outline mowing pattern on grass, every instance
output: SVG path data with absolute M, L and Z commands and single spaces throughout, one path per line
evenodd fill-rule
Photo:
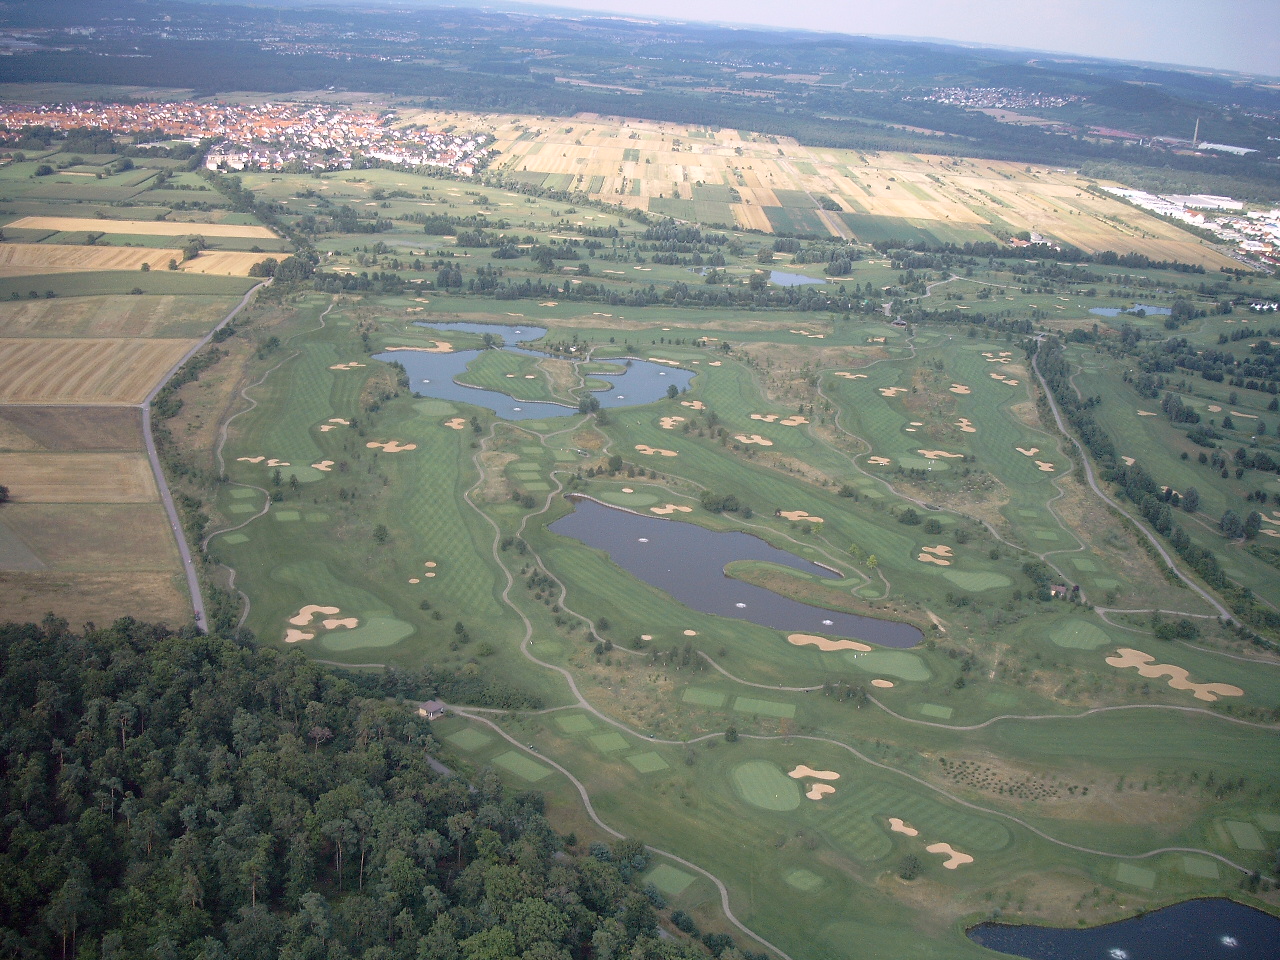
M 774 763 L 764 760 L 750 760 L 737 765 L 731 773 L 733 785 L 739 797 L 752 806 L 771 811 L 788 811 L 796 809 L 800 805 L 801 795 L 799 787 L 795 781 L 785 775 Z

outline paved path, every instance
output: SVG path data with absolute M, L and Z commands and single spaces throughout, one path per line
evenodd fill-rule
M 180 555 L 192 602 L 195 625 L 202 632 L 207 632 L 208 624 L 198 577 L 190 550 L 181 527 L 181 523 L 160 463 L 151 428 L 151 405 L 157 395 L 179 370 L 200 350 L 208 344 L 216 332 L 225 326 L 246 307 L 253 295 L 262 287 L 270 283 L 269 279 L 252 287 L 228 315 L 170 368 L 141 403 L 143 433 L 147 452 L 161 499 L 169 520 Z

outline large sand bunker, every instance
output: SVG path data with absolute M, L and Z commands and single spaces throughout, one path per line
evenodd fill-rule
M 793 778 L 797 779 L 806 778 L 813 778 L 823 780 L 836 780 L 840 778 L 840 774 L 838 772 L 826 770 L 817 770 L 803 764 L 799 764 L 788 775 Z
M 416 444 L 410 443 L 404 443 L 394 440 L 384 441 L 386 442 L 370 441 L 365 445 L 369 448 L 379 448 L 388 453 L 393 453 L 409 451 L 416 449 Z
M 889 818 L 890 831 L 900 833 L 909 836 L 917 836 L 919 831 L 898 817 Z
M 971 433 L 977 433 L 976 429 L 968 418 L 960 418 L 955 424 L 962 432 Z
M 386 348 L 387 352 L 408 351 L 413 352 L 436 353 L 445 353 L 452 352 L 453 348 L 451 343 L 441 340 L 431 341 L 434 345 L 430 347 L 420 346 L 390 346 Z
M 287 628 L 284 640 L 287 643 L 295 643 L 300 641 L 313 639 L 316 634 L 307 632 L 294 628 Z
M 963 458 L 965 454 L 956 453 L 952 453 L 940 450 L 927 450 L 921 449 L 916 452 L 927 459 L 934 460 L 942 458 Z
M 948 557 L 952 556 L 952 548 L 944 544 L 940 544 L 936 546 L 925 546 L 920 549 L 925 552 L 942 557 Z
M 1196 698 L 1203 701 L 1214 702 L 1221 696 L 1241 697 L 1245 692 L 1237 686 L 1223 683 L 1195 683 L 1190 681 L 1188 671 L 1178 666 L 1154 663 L 1154 657 L 1139 650 L 1128 648 L 1118 648 L 1116 655 L 1105 658 L 1107 663 L 1118 668 L 1136 668 L 1141 675 L 1148 678 L 1159 678 L 1168 677 L 1168 684 L 1172 689 L 1191 691 Z
M 688 513 L 692 511 L 692 507 L 668 503 L 660 507 L 651 507 L 650 511 L 657 515 L 670 515 L 676 512 Z
M 359 624 L 358 618 L 352 617 L 346 618 L 326 619 L 321 622 L 325 629 L 331 630 L 340 628 L 355 629 Z
M 461 417 L 455 417 L 444 422 L 444 425 L 449 428 L 456 430 L 462 430 L 465 428 L 467 421 Z
M 974 862 L 974 857 L 956 850 L 950 844 L 941 842 L 929 845 L 925 848 L 927 852 L 946 855 L 948 859 L 942 864 L 945 869 L 956 870 L 959 866 Z
M 941 566 L 947 566 L 951 565 L 951 561 L 946 559 L 941 558 L 928 553 L 920 553 L 917 558 L 920 562 L 935 564 Z
M 288 622 L 295 626 L 309 626 L 315 614 L 330 615 L 337 615 L 341 608 L 321 605 L 304 605 L 296 615 L 290 618 Z
M 807 418 L 797 415 L 791 416 L 778 422 L 780 426 L 797 426 L 809 423 L 810 422 Z
M 787 636 L 788 642 L 796 646 L 812 645 L 823 651 L 854 650 L 864 652 L 870 652 L 873 648 L 869 645 L 855 640 L 843 639 L 836 640 L 820 636 L 798 633 L 794 633 Z
M 685 422 L 685 418 L 680 416 L 662 417 L 659 421 L 660 426 L 664 429 L 669 430 L 675 429 L 678 423 Z
M 752 413 L 750 416 L 751 419 L 770 423 L 776 422 L 779 418 L 779 414 L 771 414 L 765 415 Z
M 694 410 L 706 410 L 705 404 L 701 401 L 692 400 L 694 401 L 681 401 L 681 405 Z
M 835 788 L 828 784 L 816 783 L 811 786 L 805 795 L 808 799 L 815 800 L 819 800 L 826 796 L 835 792 Z
M 328 369 L 340 371 L 348 371 L 352 369 L 364 367 L 367 365 L 366 364 L 355 362 L 349 362 L 347 363 L 341 363 L 330 366 Z
M 906 393 L 908 392 L 907 388 L 899 387 L 885 387 L 881 388 L 878 388 L 879 393 L 886 398 L 893 398 L 900 394 Z
M 678 455 L 676 451 L 654 448 L 643 444 L 635 446 L 636 451 L 644 455 L 650 456 L 657 455 L 665 457 L 674 457 Z
M 743 434 L 735 435 L 735 439 L 744 444 L 754 444 L 764 446 L 772 446 L 774 442 L 757 434 L 747 435 Z
M 1055 469 L 1054 463 L 1038 460 L 1034 461 L 1041 472 L 1053 472 Z
M 335 462 L 331 460 L 323 460 L 319 462 L 311 464 L 312 468 L 325 472 L 331 472 L 331 469 Z
M 823 518 L 810 515 L 805 511 L 801 510 L 794 510 L 792 511 L 779 511 L 778 515 L 792 522 L 802 522 L 821 523 L 825 522 Z
M 871 681 L 873 686 L 885 689 L 893 688 L 895 685 L 893 681 L 881 678 L 876 678 Z
M 835 372 L 833 376 L 849 379 L 865 379 L 869 375 L 863 374 L 856 374 L 840 371 L 842 372 Z
M 869 463 L 877 465 L 886 465 L 892 462 L 890 458 L 875 456 L 867 459 Z
M 1028 457 L 1032 457 L 1039 453 L 1039 448 L 1035 447 L 1026 448 L 1018 447 L 1014 447 L 1018 452 Z
M 661 358 L 651 357 L 650 356 L 649 361 L 670 366 L 678 367 L 680 362 Z
M 971 393 L 970 387 L 957 383 L 953 383 L 949 389 L 953 394 L 962 395 L 967 395 Z

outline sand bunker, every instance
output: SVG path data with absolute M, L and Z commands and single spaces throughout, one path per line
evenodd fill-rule
M 878 388 L 879 393 L 886 398 L 893 398 L 900 394 L 908 392 L 907 388 L 897 387 L 884 387 L 882 388 Z
M 802 336 L 809 338 L 824 338 L 826 334 L 816 333 L 810 333 L 806 331 L 797 329 L 788 330 L 789 333 Z
M 962 432 L 973 433 L 977 432 L 971 421 L 966 418 L 960 418 L 955 424 Z
M 951 565 L 951 561 L 946 559 L 941 558 L 928 553 L 920 553 L 917 558 L 919 562 L 931 563 L 942 566 L 947 566 Z
M 798 415 L 794 415 L 783 420 L 779 421 L 779 425 L 786 426 L 797 426 L 810 423 L 810 421 L 806 418 Z
M 1126 456 L 1121 456 L 1122 462 L 1127 466 L 1131 466 L 1136 462 L 1134 458 Z
M 735 439 L 744 444 L 754 444 L 764 446 L 772 446 L 774 442 L 757 434 L 747 435 L 743 434 L 735 435 Z
M 900 818 L 889 818 L 889 823 L 891 831 L 903 834 L 909 836 L 917 836 L 919 832 L 916 828 L 912 827 Z
M 1055 468 L 1054 463 L 1038 460 L 1034 461 L 1041 472 L 1053 472 Z
M 629 494 L 634 493 L 634 489 L 629 487 L 621 487 L 621 492 L 625 494 Z
M 384 452 L 391 453 L 410 451 L 416 449 L 416 444 L 410 443 L 402 443 L 399 441 L 391 440 L 386 442 L 372 441 L 365 444 L 369 448 L 381 448 Z
M 332 616 L 340 613 L 340 608 L 320 605 L 304 605 L 296 615 L 290 618 L 288 622 L 295 626 L 308 626 L 316 614 Z
M 896 685 L 892 681 L 881 678 L 876 678 L 871 681 L 872 685 L 879 688 L 883 688 L 885 689 L 892 688 Z
M 885 337 L 877 337 L 873 338 L 867 338 L 867 343 L 885 343 L 886 339 Z
M 325 460 L 309 465 L 313 468 L 325 472 L 331 472 L 331 469 L 335 462 L 331 460 Z
M 408 582 L 411 584 L 418 584 L 422 581 L 418 578 L 409 578 Z
M 635 446 L 636 451 L 643 455 L 650 456 L 657 455 L 665 457 L 674 457 L 678 455 L 676 451 L 654 448 L 643 444 Z
M 775 414 L 762 415 L 760 414 L 750 414 L 751 419 L 769 423 L 773 423 L 779 419 L 779 415 Z
M 812 785 L 805 795 L 808 799 L 815 800 L 819 800 L 826 796 L 835 792 L 835 788 L 828 784 L 819 784 Z
M 438 566 L 437 562 L 433 561 L 426 561 L 423 565 L 427 568 L 434 568 Z
M 825 522 L 823 518 L 810 515 L 805 511 L 801 510 L 795 510 L 793 511 L 779 511 L 778 515 L 792 522 L 802 522 L 821 523 Z
M 343 425 L 350 426 L 350 421 L 346 419 L 342 418 L 330 418 L 328 423 L 333 424 Z
M 1136 668 L 1143 677 L 1152 678 L 1168 677 L 1168 684 L 1172 689 L 1191 691 L 1196 698 L 1203 701 L 1214 702 L 1221 696 L 1241 697 L 1245 691 L 1236 686 L 1223 683 L 1195 683 L 1188 680 L 1188 671 L 1183 668 L 1167 664 L 1155 664 L 1153 656 L 1132 648 L 1118 648 L 1116 655 L 1106 658 L 1107 663 L 1118 668 Z
M 1036 455 L 1039 451 L 1039 448 L 1033 447 L 1029 448 L 1015 447 L 1017 451 L 1025 456 L 1031 457 Z
M 284 639 L 286 643 L 295 643 L 300 641 L 313 639 L 315 634 L 292 628 L 287 628 Z
M 444 422 L 444 426 L 456 430 L 462 430 L 466 427 L 467 421 L 461 417 L 456 417 Z
M 863 374 L 856 374 L 845 372 L 835 372 L 833 376 L 849 379 L 865 379 L 869 375 Z
M 927 546 L 920 548 L 925 552 L 942 557 L 948 557 L 952 556 L 952 549 L 947 545 L 941 544 L 936 546 Z
M 651 507 L 650 511 L 657 515 L 670 515 L 676 512 L 688 513 L 692 512 L 692 508 L 687 505 L 667 504 L 660 507 Z
M 701 401 L 681 401 L 681 405 L 694 410 L 705 410 L 705 404 Z
M 1141 410 L 1137 410 L 1137 415 L 1144 417 L 1157 416 L 1157 414 L 1153 412 Z
M 927 852 L 946 855 L 949 859 L 943 863 L 943 868 L 953 870 L 964 864 L 972 863 L 975 859 L 967 854 L 957 851 L 949 843 L 934 843 L 925 848 Z
M 967 395 L 971 393 L 970 387 L 957 383 L 953 383 L 949 389 L 953 394 L 962 395 Z
M 677 424 L 685 422 L 685 418 L 680 416 L 662 417 L 659 422 L 661 427 L 667 430 L 671 430 L 676 428 Z
M 237 462 L 247 462 L 255 464 L 263 462 L 266 458 L 265 456 L 257 456 L 255 457 L 241 457 L 237 458 Z
M 356 368 L 366 367 L 366 364 L 355 362 L 351 362 L 347 363 L 342 363 L 333 365 L 328 368 L 332 370 L 347 371 Z
M 934 460 L 942 458 L 964 458 L 963 454 L 949 452 L 938 450 L 922 450 L 917 451 L 919 454 L 927 459 Z
M 691 629 L 687 629 L 683 631 L 683 635 L 692 637 L 697 635 L 697 631 Z
M 272 458 L 266 461 L 266 465 L 270 467 L 280 467 L 291 466 L 290 462 Z
M 679 362 L 661 358 L 651 357 L 650 356 L 649 361 L 670 366 L 679 366 Z
M 793 770 L 789 772 L 789 776 L 796 779 L 807 778 L 814 778 L 822 780 L 836 780 L 840 778 L 839 772 L 824 770 L 817 770 L 803 764 L 799 764 Z
M 413 352 L 436 353 L 445 353 L 452 352 L 453 348 L 451 343 L 440 340 L 435 340 L 432 347 L 420 346 L 390 346 L 386 348 L 387 352 L 408 351 Z
M 879 465 L 886 465 L 891 463 L 891 458 L 877 456 L 868 458 L 868 463 Z
M 319 425 L 319 432 L 328 432 L 332 430 L 337 429 L 336 426 L 329 424 Z
M 1222 412 L 1222 407 L 1217 405 L 1209 405 L 1207 408 L 1209 412 L 1214 413 Z
M 813 645 L 824 651 L 854 650 L 864 652 L 870 652 L 873 648 L 869 645 L 858 641 L 846 639 L 835 640 L 820 636 L 797 633 L 789 634 L 787 638 L 791 644 L 799 646 L 806 645 Z
M 322 624 L 326 629 L 331 630 L 340 628 L 355 629 L 359 624 L 358 618 L 352 617 L 347 618 L 331 619 L 322 620 Z

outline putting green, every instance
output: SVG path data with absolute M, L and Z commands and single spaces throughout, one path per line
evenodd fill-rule
M 709 707 L 718 708 L 723 706 L 726 698 L 725 694 L 703 688 L 689 687 L 684 692 L 682 696 L 683 702 Z
M 845 658 L 850 664 L 865 672 L 887 675 L 906 681 L 923 682 L 931 679 L 931 673 L 926 665 L 917 655 L 895 650 L 875 650 L 868 653 L 845 653 Z
M 800 805 L 801 795 L 798 782 L 788 777 L 774 763 L 764 760 L 751 760 L 738 765 L 731 774 L 734 786 L 740 798 L 752 806 L 771 811 L 787 811 L 795 809 Z
M 804 892 L 811 892 L 823 886 L 825 882 L 820 876 L 804 868 L 797 868 L 784 873 L 783 878 L 788 885 Z
M 1056 623 L 1049 631 L 1049 638 L 1055 644 L 1063 648 L 1093 650 L 1111 643 L 1111 639 L 1096 625 L 1088 621 L 1071 618 Z
M 1155 884 L 1156 874 L 1154 870 L 1127 863 L 1122 863 L 1117 866 L 1116 878 L 1119 882 L 1152 890 Z
M 387 647 L 399 642 L 412 634 L 415 630 L 411 624 L 389 617 L 374 617 L 355 629 L 330 631 L 323 635 L 319 642 L 326 648 L 335 651 L 348 651 L 368 647 Z
M 565 733 L 571 734 L 587 732 L 595 728 L 590 718 L 582 714 L 573 714 L 554 718 L 556 725 Z
M 922 715 L 939 719 L 950 719 L 953 714 L 953 708 L 943 706 L 929 703 L 923 703 L 919 705 L 919 711 Z
M 530 782 L 538 782 L 552 773 L 551 769 L 515 751 L 509 751 L 494 758 L 493 762 L 499 766 Z
M 472 752 L 486 745 L 492 741 L 493 737 L 469 727 L 461 730 L 444 738 L 448 742 L 458 748 L 468 752 Z
M 247 542 L 249 537 L 241 533 L 231 533 L 222 536 L 222 542 L 231 545 L 235 545 Z
M 651 773 L 669 769 L 669 765 L 659 753 L 650 751 L 625 757 L 626 761 L 630 764 L 640 773 Z
M 1012 582 L 1006 575 L 990 572 L 948 570 L 943 570 L 943 577 L 962 589 L 975 592 L 1009 586 Z
M 740 696 L 735 699 L 733 706 L 735 711 L 763 716 L 767 716 L 783 718 L 793 718 L 795 714 L 795 705 L 791 704 L 745 697 Z
M 652 884 L 665 894 L 669 896 L 676 896 L 683 892 L 697 877 L 691 874 L 664 863 L 656 866 L 643 877 L 644 881 Z

